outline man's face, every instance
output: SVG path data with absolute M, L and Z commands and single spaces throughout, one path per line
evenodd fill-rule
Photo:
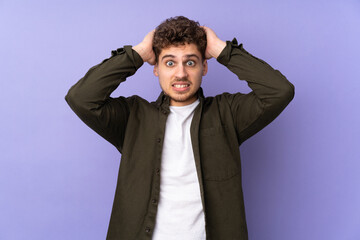
M 158 77 L 162 89 L 170 98 L 170 105 L 177 106 L 184 106 L 193 103 L 197 98 L 196 93 L 201 85 L 202 77 L 206 75 L 207 71 L 207 61 L 202 59 L 201 53 L 200 53 L 195 44 L 184 44 L 186 45 L 172 46 L 161 50 L 158 61 L 154 68 L 154 75 Z

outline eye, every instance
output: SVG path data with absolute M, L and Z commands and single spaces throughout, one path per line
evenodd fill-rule
M 166 65 L 170 67 L 174 65 L 174 62 L 172 61 L 168 61 L 167 60 Z
M 186 65 L 189 66 L 194 66 L 195 64 L 195 62 L 191 60 L 190 60 L 186 62 Z

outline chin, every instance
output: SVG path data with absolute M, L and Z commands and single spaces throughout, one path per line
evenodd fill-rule
M 177 95 L 173 96 L 175 95 L 170 95 L 171 100 L 180 105 L 185 104 L 183 105 L 187 105 L 193 103 L 196 99 L 195 95 L 193 94 L 191 95 L 185 94 L 182 96 Z

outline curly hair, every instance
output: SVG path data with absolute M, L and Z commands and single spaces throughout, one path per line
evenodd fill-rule
M 162 50 L 163 49 L 172 46 L 176 46 L 194 43 L 198 49 L 202 56 L 202 59 L 205 60 L 205 52 L 207 43 L 206 34 L 205 30 L 201 27 L 199 23 L 189 19 L 183 16 L 176 16 L 178 17 L 169 18 L 162 22 L 155 30 L 153 41 L 153 49 L 156 58 L 156 62 L 158 62 L 158 58 Z

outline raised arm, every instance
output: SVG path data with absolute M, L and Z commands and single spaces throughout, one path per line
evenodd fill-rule
M 291 101 L 294 96 L 294 86 L 279 71 L 274 69 L 264 61 L 255 57 L 249 53 L 243 48 L 242 44 L 238 45 L 237 40 L 229 41 L 221 45 L 222 40 L 218 39 L 212 30 L 204 27 L 207 32 L 207 36 L 210 40 L 207 47 L 208 57 L 215 57 L 219 63 L 223 64 L 231 71 L 237 75 L 239 79 L 247 81 L 248 85 L 252 90 L 249 94 L 238 93 L 234 94 L 224 94 L 231 108 L 238 138 L 239 145 L 247 139 L 262 129 L 277 117 Z M 223 47 L 220 53 L 221 46 Z
M 141 42 L 137 45 L 133 47 L 133 51 L 134 50 L 140 55 L 144 62 L 148 62 L 151 65 L 155 65 L 156 61 L 155 60 L 155 55 L 153 51 L 153 39 L 155 30 L 153 30 L 147 34 L 144 38 L 142 42 Z
M 142 66 L 143 62 L 147 62 L 152 65 L 156 58 L 152 52 L 152 41 L 153 31 L 148 33 L 142 42 L 134 47 L 128 46 L 112 51 L 111 57 L 102 61 L 100 64 L 94 66 L 74 85 L 70 89 L 65 97 L 65 99 L 73 111 L 77 114 L 80 119 L 96 132 L 111 143 L 121 152 L 123 143 L 127 120 L 130 113 L 131 98 L 120 97 L 116 98 L 110 97 L 111 93 L 128 77 L 132 75 Z

